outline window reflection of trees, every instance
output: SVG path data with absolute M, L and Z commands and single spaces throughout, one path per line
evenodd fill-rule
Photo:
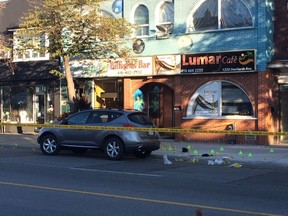
M 136 24 L 139 26 L 136 29 L 136 35 L 138 36 L 149 35 L 149 13 L 148 8 L 144 5 L 140 5 L 136 8 L 134 18 L 135 25 Z
M 188 31 L 198 31 L 218 29 L 237 28 L 253 26 L 253 22 L 251 14 L 249 10 L 242 0 L 206 0 L 194 11 L 189 19 L 188 24 Z M 221 6 L 221 10 L 217 10 L 219 6 Z
M 161 6 L 160 9 L 159 14 L 158 18 L 159 16 L 158 24 L 166 23 L 170 23 L 173 24 L 174 22 L 174 5 L 172 3 L 168 2 L 164 2 Z

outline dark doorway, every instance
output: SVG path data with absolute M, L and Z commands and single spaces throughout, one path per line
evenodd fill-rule
M 280 88 L 280 128 L 281 132 L 287 132 L 288 130 L 288 108 L 287 110 L 288 104 L 288 85 L 281 85 Z M 284 143 L 288 143 L 288 136 L 281 136 L 280 141 L 280 142 Z
M 173 94 L 173 90 L 169 87 L 160 83 L 150 83 L 145 85 L 135 92 L 139 92 L 139 90 L 143 93 L 144 103 L 144 110 L 157 127 L 162 128 L 171 128 L 174 126 L 173 105 L 174 101 Z M 174 134 L 173 133 L 161 132 L 160 134 L 162 138 L 174 138 Z

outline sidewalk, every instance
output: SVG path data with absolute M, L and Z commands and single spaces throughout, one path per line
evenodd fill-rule
M 248 165 L 260 165 L 269 166 L 267 165 L 275 166 L 288 167 L 288 146 L 280 145 L 262 146 L 256 145 L 222 144 L 218 143 L 214 144 L 210 143 L 201 143 L 181 142 L 177 142 L 174 140 L 166 140 L 161 140 L 161 145 L 160 149 L 151 153 L 155 156 L 160 157 L 167 155 L 168 160 L 172 162 L 175 161 L 188 161 L 193 163 L 197 163 L 211 165 L 218 165 L 241 166 L 245 164 Z
M 268 166 L 288 167 L 288 145 L 275 145 L 267 146 L 236 144 L 206 143 L 178 142 L 174 140 L 162 139 L 160 149 L 152 152 L 152 157 L 160 158 L 164 161 L 163 156 L 173 163 L 177 161 L 186 161 L 197 164 L 210 165 L 214 162 L 214 166 L 218 165 L 217 163 L 222 161 L 229 162 L 221 165 L 231 166 L 235 164 L 245 166 L 250 166 L 254 165 L 267 167 Z M 36 133 L 17 134 L 5 133 L 0 135 L 0 144 L 2 143 L 7 144 L 8 140 L 10 145 L 15 145 L 20 146 L 24 145 L 38 148 L 39 146 L 36 142 Z

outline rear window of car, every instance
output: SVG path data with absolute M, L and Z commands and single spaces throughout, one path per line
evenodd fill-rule
M 128 115 L 128 119 L 133 122 L 138 124 L 147 125 L 153 125 L 153 124 L 148 117 L 148 116 L 143 113 L 132 113 Z

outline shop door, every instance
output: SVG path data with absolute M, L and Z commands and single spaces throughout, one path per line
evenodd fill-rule
M 284 88 L 287 90 L 280 93 L 280 128 L 281 132 L 288 132 L 288 108 L 287 110 L 288 104 L 288 88 Z M 288 136 L 281 136 L 280 142 L 284 143 L 288 143 Z
M 45 96 L 43 95 L 36 95 L 36 101 L 35 105 L 36 111 L 35 109 L 36 117 L 36 122 L 39 124 L 44 124 L 45 122 Z
M 164 85 L 158 86 L 160 85 L 153 85 L 155 86 L 150 86 L 148 93 L 147 104 L 148 102 L 148 115 L 153 122 L 154 122 L 157 127 L 162 128 L 169 128 L 173 127 L 173 96 L 172 92 L 173 92 L 170 88 Z M 161 132 L 160 134 L 162 138 L 174 138 L 174 134 L 173 133 Z

